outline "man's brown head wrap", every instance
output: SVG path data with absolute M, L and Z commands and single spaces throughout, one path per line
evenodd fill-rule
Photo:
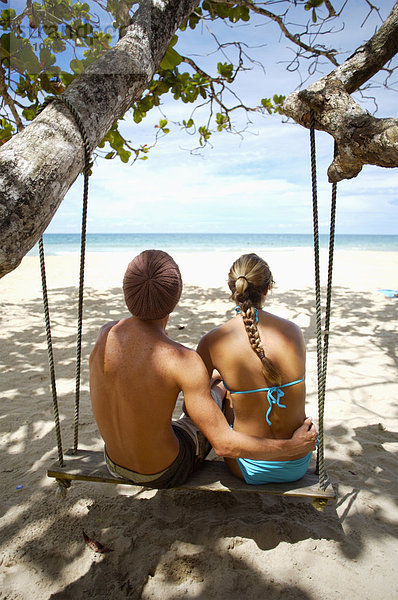
M 182 290 L 181 274 L 177 265 L 171 256 L 162 250 L 145 250 L 131 261 L 128 266 L 123 281 L 124 296 L 127 307 L 133 315 L 143 320 L 156 320 L 164 318 L 171 313 L 179 301 Z

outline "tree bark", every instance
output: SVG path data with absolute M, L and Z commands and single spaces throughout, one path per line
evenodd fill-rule
M 63 198 L 83 168 L 84 154 L 81 136 L 73 118 L 66 107 L 58 101 L 47 107 L 25 130 L 15 136 L 0 149 L 0 277 L 17 267 L 25 254 L 33 247 L 49 224 Z M 67 88 L 64 95 L 77 111 L 85 125 L 91 148 L 95 148 L 115 121 L 123 115 L 141 95 L 150 82 L 164 55 L 171 39 L 176 30 L 198 4 L 198 0 L 144 0 L 132 19 L 123 36 L 115 46 L 89 67 Z
M 355 177 L 361 171 L 363 164 L 371 164 L 384 167 L 398 167 L 398 118 L 379 119 L 364 111 L 350 95 L 380 70 L 398 51 L 398 0 L 387 19 L 371 39 L 358 49 L 341 65 L 329 74 L 302 91 L 295 92 L 286 99 L 283 108 L 283 113 L 309 129 L 310 117 L 310 108 L 315 112 L 315 128 L 330 133 L 335 140 L 337 149 L 336 155 L 328 170 L 329 181 L 334 182 Z

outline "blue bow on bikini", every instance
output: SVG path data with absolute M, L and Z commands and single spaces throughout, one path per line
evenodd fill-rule
M 271 413 L 273 404 L 281 408 L 286 408 L 286 405 L 280 404 L 280 400 L 285 394 L 283 390 L 282 390 L 280 386 L 274 386 L 269 388 L 268 387 L 267 395 L 267 399 L 269 403 L 269 407 L 267 411 L 266 416 L 267 423 L 271 426 L 271 422 L 269 418 L 269 414 Z M 276 393 L 276 397 L 272 394 Z

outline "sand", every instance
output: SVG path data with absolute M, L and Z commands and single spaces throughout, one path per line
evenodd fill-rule
M 18 269 L 0 281 L 2 341 L 0 349 L 1 371 L 1 461 L 0 596 L 1 600 L 92 599 L 210 599 L 275 598 L 301 600 L 338 600 L 345 598 L 384 600 L 398 597 L 398 408 L 397 360 L 396 343 L 398 299 L 385 298 L 377 288 L 398 288 L 398 253 L 337 251 L 325 418 L 327 471 L 337 493 L 337 502 L 329 502 L 323 512 L 316 510 L 311 501 L 250 494 L 179 491 L 147 491 L 139 488 L 75 482 L 64 499 L 56 495 L 56 484 L 46 477 L 46 468 L 57 456 L 56 450 L 37 257 L 26 257 Z M 222 252 L 215 254 L 175 254 L 186 283 L 180 304 L 170 319 L 169 335 L 194 349 L 201 335 L 233 314 L 225 287 L 226 271 L 234 255 Z M 83 342 L 80 447 L 99 449 L 102 444 L 91 413 L 88 391 L 88 356 L 100 324 L 126 315 L 119 283 L 129 256 L 121 254 L 89 254 L 87 260 L 86 293 Z M 47 267 L 60 411 L 65 449 L 72 444 L 76 311 L 77 256 L 48 257 Z M 301 325 L 307 342 L 307 413 L 316 417 L 316 370 L 312 260 L 308 249 L 270 251 L 268 258 L 278 285 L 269 300 L 268 309 Z M 96 553 L 84 543 L 83 531 L 108 548 L 105 554 Z

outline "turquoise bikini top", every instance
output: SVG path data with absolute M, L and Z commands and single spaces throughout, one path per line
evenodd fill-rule
M 267 423 L 271 426 L 272 424 L 269 418 L 273 405 L 276 405 L 281 408 L 286 408 L 286 405 L 280 404 L 280 400 L 285 394 L 282 388 L 289 387 L 304 381 L 304 378 L 278 386 L 267 387 L 250 390 L 242 391 L 234 391 L 229 388 L 223 380 L 223 383 L 226 389 L 232 394 L 245 394 L 257 392 L 267 392 L 267 398 L 269 405 L 266 415 Z
M 223 383 L 226 390 L 232 394 L 251 394 L 254 392 L 267 392 L 267 398 L 269 407 L 265 416 L 267 420 L 268 425 L 272 425 L 269 416 L 271 411 L 274 404 L 280 408 L 286 408 L 286 404 L 281 404 L 280 401 L 286 393 L 281 389 L 304 381 L 304 378 L 301 379 L 298 379 L 289 383 L 285 383 L 282 385 L 275 385 L 271 387 L 267 388 L 259 388 L 256 390 L 247 390 L 243 392 L 235 392 L 232 390 L 230 390 L 224 380 Z M 236 306 L 235 310 L 237 314 L 240 314 L 240 306 Z M 256 313 L 256 323 L 258 323 L 258 308 L 255 309 Z
M 304 381 L 304 377 L 295 381 L 287 383 L 282 385 L 243 391 L 234 391 L 229 388 L 223 380 L 223 383 L 226 389 L 232 394 L 245 394 L 257 392 L 267 392 L 267 398 L 269 405 L 266 415 L 267 423 L 271 426 L 272 424 L 269 418 L 273 405 L 276 405 L 281 408 L 286 408 L 286 405 L 280 404 L 280 400 L 285 394 L 282 388 L 289 387 Z M 234 308 L 238 315 L 240 312 L 240 307 L 238 306 Z M 256 324 L 258 321 L 258 310 L 256 307 Z

